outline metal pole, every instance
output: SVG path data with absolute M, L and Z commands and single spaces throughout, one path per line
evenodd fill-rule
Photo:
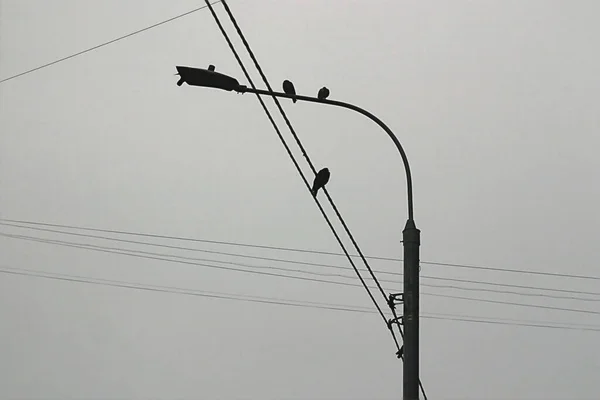
M 331 105 L 346 108 L 360 113 L 368 117 L 384 129 L 396 146 L 402 158 L 407 178 L 408 218 L 403 233 L 404 261 L 404 290 L 403 317 L 404 331 L 403 400 L 419 400 L 419 394 L 419 266 L 420 230 L 416 228 L 413 216 L 413 205 L 412 178 L 406 153 L 395 135 L 379 118 L 367 111 L 350 103 L 299 95 L 289 95 L 284 93 L 248 88 L 243 85 L 234 90 L 242 93 L 249 92 L 277 97 L 294 98 L 298 100 Z
M 414 220 L 408 219 L 403 232 L 404 258 L 404 293 L 403 312 L 404 334 L 404 354 L 403 377 L 403 400 L 419 400 L 419 258 L 420 232 L 416 227 Z

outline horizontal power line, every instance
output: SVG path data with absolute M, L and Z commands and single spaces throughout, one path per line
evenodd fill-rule
M 40 223 L 25 221 L 0 219 L 0 221 L 9 221 L 12 223 L 0 222 L 0 225 L 60 234 L 128 243 L 195 252 L 199 252 L 244 258 L 285 263 L 323 268 L 330 268 L 344 270 L 352 270 L 349 267 L 329 264 L 308 262 L 281 258 L 266 257 L 235 253 L 210 250 L 138 241 L 95 235 L 64 231 L 37 227 L 36 225 L 58 227 L 88 231 L 98 231 L 108 233 L 121 233 L 124 231 L 119 231 L 79 227 L 67 225 Z M 600 292 L 594 292 L 543 287 L 511 284 L 454 278 L 436 277 L 422 274 L 421 278 L 434 280 L 476 284 L 492 286 L 557 292 L 563 293 L 596 296 L 600 296 Z M 597 299 L 589 299 L 579 298 L 572 296 L 554 296 L 531 294 L 525 294 L 536 297 L 549 297 L 578 300 L 591 301 L 597 301 Z M 171 239 L 175 239 L 176 237 L 129 232 L 123 234 L 136 236 L 149 237 L 157 237 Z M 398 276 L 403 276 L 398 272 L 391 272 L 379 270 L 373 270 L 377 273 Z M 396 282 L 391 280 L 381 279 L 381 281 L 392 282 Z M 29 224 L 35 226 L 17 225 L 19 224 Z M 183 239 L 193 241 L 201 241 L 203 240 Z M 267 246 L 259 246 L 263 248 Z
M 103 43 L 94 46 L 70 55 L 45 64 L 39 66 L 0 80 L 1 83 L 23 76 L 42 69 L 59 63 L 93 51 L 133 36 L 146 31 L 173 21 L 196 12 L 209 7 L 205 5 L 189 11 L 151 25 Z M 215 4 L 222 0 L 217 0 L 211 4 Z
M 295 248 L 271 246 L 243 243 L 212 240 L 154 234 L 117 230 L 104 229 L 61 224 L 56 224 L 36 222 L 23 220 L 5 219 L 0 219 L 0 221 L 15 223 L 57 227 L 82 230 L 128 235 L 186 241 L 194 242 L 218 244 L 285 251 L 308 253 L 326 255 L 341 256 L 345 256 L 344 254 L 332 252 Z M 463 264 L 426 261 L 420 261 L 420 264 L 455 267 L 460 268 L 474 269 L 503 272 L 569 278 L 577 279 L 600 280 L 600 276 L 596 276 L 547 272 L 483 266 Z M 386 261 L 402 262 L 403 260 L 399 258 L 372 256 L 365 256 L 365 258 Z M 360 257 L 356 255 L 350 255 L 353 257 Z
M 0 273 L 75 283 L 82 283 L 126 289 L 193 296 L 217 299 L 224 299 L 255 303 L 319 309 L 325 310 L 349 312 L 368 314 L 378 314 L 373 310 L 369 310 L 364 307 L 339 304 L 325 303 L 301 300 L 295 300 L 262 296 L 247 295 L 189 289 L 177 287 L 152 285 L 97 278 L 93 278 L 76 275 L 53 273 L 36 270 L 13 268 L 4 266 L 0 269 Z M 530 321 L 485 317 L 483 318 L 474 316 L 434 313 L 421 315 L 421 318 L 428 319 L 489 324 L 569 330 L 600 332 L 600 326 L 577 324 L 570 324 L 563 326 L 557 325 L 568 323 L 547 321 Z
M 127 249 L 107 248 L 100 246 L 62 241 L 29 237 L 22 235 L 16 235 L 0 233 L 0 236 L 15 239 L 25 240 L 48 244 L 107 253 L 123 255 L 140 258 L 178 263 L 182 264 L 199 266 L 209 268 L 237 272 L 242 272 L 252 274 L 276 277 L 293 279 L 352 287 L 364 287 L 357 284 L 312 278 L 258 271 L 202 263 L 182 260 L 175 260 L 171 258 L 164 258 L 173 256 L 166 254 L 154 253 L 158 256 L 144 255 Z
M 0 236 L 8 237 L 16 239 L 21 239 L 62 246 L 122 255 L 135 257 L 177 263 L 189 265 L 193 265 L 224 270 L 270 276 L 284 278 L 297 279 L 307 281 L 345 286 L 363 287 L 360 285 L 343 282 L 294 276 L 288 275 L 248 270 L 237 268 L 227 267 L 174 259 L 164 257 L 170 257 L 170 255 L 152 256 L 133 253 L 126 249 L 118 250 L 117 251 L 104 249 L 98 246 L 83 244 L 67 244 L 62 241 L 35 238 L 31 239 L 21 235 L 13 235 L 1 233 Z M 438 297 L 480 302 L 509 305 L 523 307 L 545 309 L 559 311 L 600 315 L 600 312 L 590 310 L 556 307 L 532 304 L 503 301 L 442 294 L 436 293 L 422 292 L 423 295 Z
M 355 276 L 339 274 L 318 272 L 300 269 L 294 269 L 271 266 L 257 265 L 213 259 L 199 258 L 137 250 L 78 243 L 73 242 L 42 238 L 24 235 L 16 235 L 0 232 L 0 236 L 18 239 L 60 244 L 67 246 L 71 245 L 84 248 L 92 248 L 117 251 L 124 251 L 155 256 L 176 258 L 191 261 L 202 262 L 219 263 L 241 267 L 272 270 L 297 273 L 308 275 L 350 279 L 355 280 Z M 557 299 L 581 301 L 594 302 L 600 302 L 600 298 L 589 298 L 573 296 L 561 296 L 539 293 L 527 293 L 515 291 L 484 288 L 465 287 L 453 285 L 438 285 L 425 283 L 421 283 L 421 286 L 434 288 L 481 292 L 516 295 L 527 297 L 541 297 Z M 382 282 L 402 285 L 401 281 L 396 280 L 378 279 Z M 375 289 L 372 285 L 367 287 Z M 396 292 L 401 289 L 395 289 Z
M 0 225 L 39 231 L 44 232 L 57 233 L 65 235 L 90 238 L 134 244 L 156 247 L 187 251 L 238 257 L 260 260 L 267 261 L 282 262 L 301 265 L 349 270 L 350 268 L 336 265 L 324 264 L 278 258 L 274 258 L 257 256 L 227 252 L 217 251 L 187 247 L 139 241 L 125 239 L 121 239 L 105 236 L 87 234 L 35 227 L 0 222 Z M 397 273 L 389 273 L 395 275 L 401 275 Z M 374 271 L 376 272 L 385 273 L 384 271 Z
M 580 294 L 594 296 L 600 296 L 600 292 L 595 292 L 576 290 L 561 289 L 527 285 L 509 284 L 476 280 L 462 279 L 457 278 L 437 277 L 422 275 L 420 278 L 435 280 L 449 281 L 493 286 L 525 289 L 534 290 L 557 292 L 561 293 Z
M 240 300 L 250 302 L 273 304 L 311 308 L 326 309 L 340 311 L 367 313 L 373 313 L 373 311 L 365 310 L 357 308 L 351 308 L 322 304 L 303 304 L 274 298 L 269 300 L 257 298 L 236 296 L 223 293 L 211 292 L 210 293 L 179 288 L 168 288 L 157 286 L 151 286 L 119 281 L 92 279 L 86 278 L 79 276 L 70 276 L 62 274 L 60 276 L 39 271 L 35 273 L 28 271 L 24 272 L 20 272 L 12 270 L 0 269 L 0 273 L 27 276 L 73 282 L 94 284 L 99 285 L 141 290 L 156 292 L 171 293 L 213 298 L 235 300 Z

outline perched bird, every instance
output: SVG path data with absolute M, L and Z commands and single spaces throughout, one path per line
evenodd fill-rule
M 318 95 L 318 99 L 323 100 L 327 98 L 329 96 L 330 92 L 328 88 L 324 87 L 323 87 L 319 90 Z
M 295 96 L 296 94 L 294 86 L 291 81 L 287 80 L 284 80 L 283 85 L 283 90 L 286 94 Z M 293 103 L 296 103 L 297 100 L 294 96 L 292 99 Z
M 328 168 L 324 168 L 318 172 L 315 177 L 313 184 L 312 190 L 312 194 L 316 197 L 318 190 L 323 187 L 328 183 L 330 176 L 330 172 Z

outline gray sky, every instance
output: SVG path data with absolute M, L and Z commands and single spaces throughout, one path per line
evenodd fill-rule
M 598 173 L 600 67 L 597 1 L 298 1 L 232 0 L 228 1 L 273 86 L 279 89 L 284 78 L 293 80 L 299 93 L 314 95 L 323 84 L 331 90 L 331 98 L 355 103 L 375 113 L 395 131 L 407 151 L 413 172 L 416 224 L 422 231 L 421 260 L 543 272 L 597 276 L 600 188 Z M 175 65 L 208 66 L 246 81 L 207 9 L 133 37 L 0 84 L 0 218 L 336 252 L 341 251 L 254 96 L 176 85 Z M 0 398 L 57 398 L 381 399 L 401 398 L 402 369 L 389 334 L 378 315 L 184 296 L 2 273 L 0 277 Z M 559 293 L 423 279 L 421 283 L 464 288 L 422 287 L 422 314 L 492 319 L 500 325 L 422 318 L 421 377 L 430 399 L 598 399 L 600 368 L 600 332 L 514 326 L 505 319 L 600 328 L 600 296 L 587 296 L 591 301 L 530 296 L 538 292 L 558 297 Z M 366 255 L 401 257 L 401 233 L 406 217 L 405 179 L 400 158 L 384 132 L 364 117 L 346 110 L 285 101 L 283 105 L 315 164 L 331 168 L 329 190 Z M 23 269 L 132 283 L 372 308 L 364 289 L 222 270 L 0 237 L 0 270 Z M 1 0 L 0 5 L 0 80 L 198 7 L 200 0 L 152 1 Z M 562 278 L 422 264 L 421 275 L 599 293 L 598 280 Z M 0 225 L 0 233 L 322 273 L 352 272 L 100 240 Z M 274 258 L 349 266 L 345 258 L 155 239 L 154 243 Z M 439 297 L 434 294 L 592 311 L 572 312 Z M 373 269 L 401 273 L 401 263 L 372 260 Z M 473 288 L 518 291 L 529 296 L 477 291 Z M 235 34 L 220 5 L 216 7 L 231 34 Z M 316 278 L 358 283 L 357 279 Z M 117 236 L 122 239 L 147 241 L 151 239 Z M 398 276 L 381 274 L 380 278 L 398 280 Z

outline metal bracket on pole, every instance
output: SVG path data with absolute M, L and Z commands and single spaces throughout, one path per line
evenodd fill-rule
M 389 294 L 389 296 L 387 302 L 390 309 L 394 310 L 396 306 L 397 305 L 403 303 L 404 299 L 404 294 L 402 293 L 392 293 L 394 294 Z
M 390 319 L 387 322 L 388 327 L 391 331 L 393 328 L 393 324 L 396 323 L 400 325 L 404 325 L 403 316 L 398 316 L 398 317 Z
M 402 359 L 403 359 L 404 347 L 405 346 L 401 346 L 400 351 L 399 349 L 396 353 L 397 358 Z

